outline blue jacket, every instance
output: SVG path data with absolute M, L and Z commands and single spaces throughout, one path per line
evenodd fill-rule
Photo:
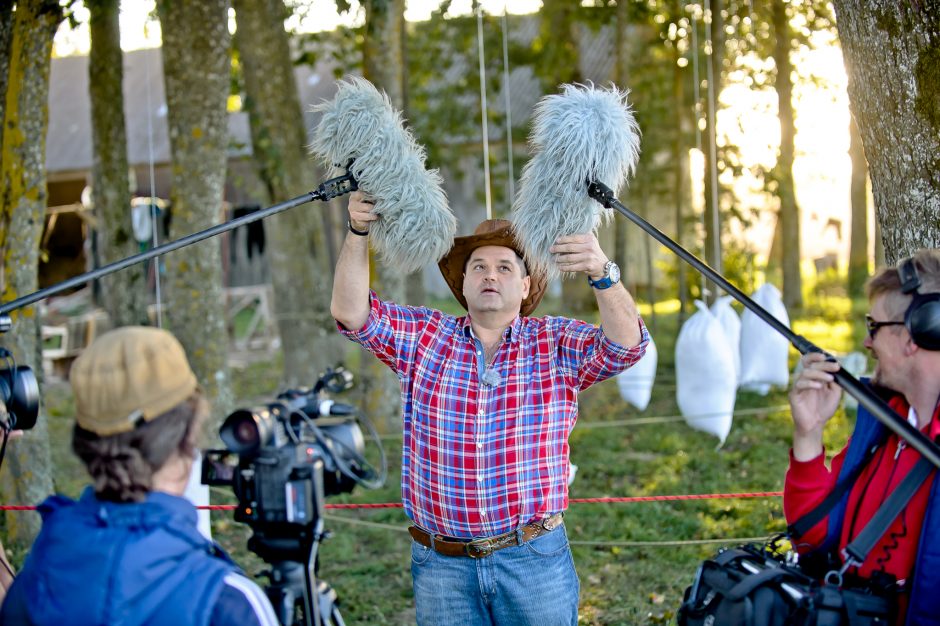
M 44 523 L 22 570 L 17 576 L 0 613 L 0 622 L 58 626 L 78 624 L 128 626 L 207 626 L 223 588 L 225 576 L 240 571 L 218 547 L 198 533 L 196 508 L 187 500 L 164 493 L 151 492 L 142 503 L 115 503 L 98 500 L 92 489 L 88 487 L 78 502 L 61 496 L 50 497 L 38 508 Z
M 940 480 L 933 479 L 922 528 L 913 574 L 906 622 L 907 626 L 940 626 L 940 556 Z M 856 424 L 840 474 L 840 481 L 864 460 L 867 450 L 882 443 L 887 436 L 889 430 L 861 405 L 858 409 Z M 850 490 L 848 489 L 840 501 L 829 514 L 827 536 L 823 547 L 836 548 L 839 542 Z

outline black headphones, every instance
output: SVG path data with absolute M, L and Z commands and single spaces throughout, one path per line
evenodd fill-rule
M 924 349 L 934 351 L 940 350 L 940 293 L 919 293 L 918 290 L 922 283 L 914 263 L 913 257 L 908 257 L 898 264 L 898 270 L 902 293 L 912 295 L 912 300 L 904 315 L 904 322 L 915 344 Z

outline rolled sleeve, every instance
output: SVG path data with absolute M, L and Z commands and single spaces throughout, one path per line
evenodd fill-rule
M 601 327 L 601 339 L 600 344 L 601 352 L 609 355 L 612 360 L 626 363 L 625 370 L 640 360 L 644 355 L 650 340 L 650 335 L 646 326 L 642 318 L 638 316 L 638 324 L 641 336 L 640 342 L 636 345 L 632 347 L 625 347 L 609 339 Z
M 427 308 L 404 306 L 382 300 L 370 289 L 370 311 L 365 323 L 360 329 L 347 329 L 337 321 L 337 328 L 340 333 L 365 348 L 396 373 L 401 380 L 407 378 L 411 365 L 418 338 L 431 315 L 431 311 Z
M 334 320 L 338 331 L 344 336 L 357 343 L 364 345 L 372 339 L 378 332 L 381 316 L 381 311 L 383 303 L 376 295 L 375 292 L 370 290 L 369 296 L 370 302 L 370 310 L 366 321 L 362 327 L 358 329 L 349 329 L 344 326 L 338 321 Z
M 563 342 L 565 356 L 572 358 L 578 381 L 578 387 L 583 390 L 598 382 L 611 378 L 632 366 L 642 358 L 650 340 L 650 336 L 643 320 L 638 318 L 641 340 L 636 346 L 626 347 L 614 342 L 605 335 L 602 328 L 583 323 L 577 323 L 567 329 L 572 332 Z

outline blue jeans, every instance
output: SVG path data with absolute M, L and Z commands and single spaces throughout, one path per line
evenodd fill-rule
M 552 531 L 521 545 L 504 548 L 480 559 L 446 556 L 416 542 L 412 542 L 411 563 L 418 626 L 489 625 L 577 626 L 579 583 L 563 524 Z

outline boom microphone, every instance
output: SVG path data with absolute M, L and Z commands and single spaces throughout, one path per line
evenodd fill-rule
M 383 261 L 411 273 L 432 260 L 438 260 L 451 248 L 456 230 L 456 219 L 449 209 L 437 170 L 425 170 L 425 151 L 404 127 L 401 114 L 394 110 L 388 97 L 363 78 L 351 78 L 341 82 L 334 98 L 313 108 L 323 114 L 310 149 L 328 166 L 341 166 L 353 161 L 349 168 L 362 190 L 375 200 L 374 212 L 383 218 L 371 224 L 371 240 Z
M 519 189 L 512 208 L 511 220 L 530 269 L 554 277 L 560 273 L 549 250 L 559 236 L 595 231 L 602 221 L 608 221 L 614 212 L 596 203 L 587 193 L 588 182 L 604 181 L 617 193 L 629 174 L 633 175 L 639 154 L 639 129 L 627 100 L 628 91 L 621 91 L 612 84 L 609 89 L 597 88 L 593 85 L 562 85 L 563 93 L 544 97 L 536 104 L 529 144 L 532 157 L 523 169 Z

